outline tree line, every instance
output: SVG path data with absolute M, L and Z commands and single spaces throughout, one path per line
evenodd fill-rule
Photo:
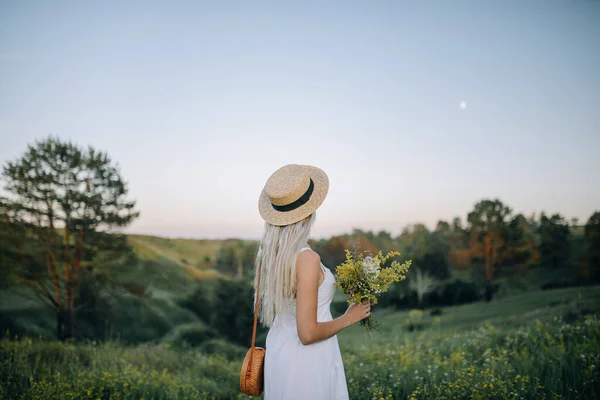
M 484 199 L 477 202 L 464 220 L 456 216 L 451 222 L 440 220 L 432 231 L 422 224 L 409 225 L 395 238 L 387 231 L 376 232 L 354 230 L 352 234 L 336 236 L 315 242 L 315 247 L 326 265 L 337 266 L 343 261 L 345 248 L 355 245 L 367 252 L 385 251 L 395 249 L 401 252 L 403 257 L 413 260 L 410 281 L 420 296 L 435 280 L 441 281 L 449 278 L 453 270 L 481 269 L 484 273 L 484 298 L 489 301 L 492 297 L 495 277 L 504 270 L 525 269 L 541 269 L 560 272 L 563 280 L 600 282 L 600 212 L 594 212 L 582 228 L 575 220 L 569 221 L 559 214 L 548 215 L 543 212 L 538 215 L 526 216 L 520 213 L 514 213 L 511 208 L 498 199 Z

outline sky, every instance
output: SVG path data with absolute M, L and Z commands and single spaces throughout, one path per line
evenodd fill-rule
M 317 214 L 316 237 L 349 232 L 354 228 L 398 233 L 408 224 L 423 223 L 433 228 L 438 219 L 465 218 L 476 202 L 484 198 L 499 198 L 517 213 L 556 213 L 585 222 L 600 204 L 600 0 L 394 1 L 185 2 L 181 1 L 4 1 L 0 2 L 0 164 L 18 158 L 32 142 L 51 135 L 106 151 L 120 168 L 141 215 L 126 231 L 173 237 L 219 238 L 226 237 L 259 238 L 264 227 L 256 203 L 269 174 L 287 163 L 309 164 L 322 168 L 330 178 L 330 193 Z

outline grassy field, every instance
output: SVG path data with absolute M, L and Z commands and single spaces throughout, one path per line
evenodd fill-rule
M 398 313 L 381 311 L 375 314 L 382 325 L 381 334 L 375 333 L 372 344 L 358 325 L 339 334 L 351 399 L 395 399 L 414 398 L 437 399 L 506 399 L 537 398 L 558 399 L 597 398 L 600 394 L 600 286 L 530 293 L 501 299 L 488 304 L 480 303 L 444 309 L 437 315 L 415 311 Z M 217 340 L 207 342 L 197 349 L 176 349 L 164 344 L 149 344 L 133 347 L 123 347 L 113 343 L 68 344 L 24 339 L 0 342 L 0 399 L 222 399 L 245 398 L 238 391 L 239 368 L 245 349 Z
M 361 327 L 355 326 L 339 334 L 340 345 L 345 351 L 346 372 L 352 397 L 357 399 L 406 398 L 450 399 L 455 398 L 501 399 L 516 398 L 596 398 L 600 393 L 600 320 L 600 287 L 589 287 L 522 294 L 487 303 L 477 303 L 440 310 L 442 314 L 433 316 L 416 310 L 404 313 L 381 313 L 376 316 L 382 324 L 381 333 L 373 334 L 373 345 L 368 341 Z
M 416 311 L 399 313 L 384 310 L 377 313 L 377 319 L 382 325 L 379 333 L 373 333 L 373 339 L 375 343 L 399 343 L 419 337 L 426 340 L 425 336 L 443 333 L 457 333 L 467 330 L 476 329 L 485 324 L 493 324 L 506 330 L 526 324 L 533 320 L 539 319 L 546 322 L 556 316 L 565 315 L 575 307 L 589 313 L 600 313 L 600 286 L 563 289 L 548 291 L 538 291 L 510 296 L 489 303 L 480 302 L 440 309 L 441 314 L 431 316 L 430 312 L 422 313 Z M 359 345 L 365 341 L 365 336 L 363 328 L 356 325 L 340 333 L 339 338 L 340 344 L 344 346 Z M 428 328 L 421 331 L 408 332 L 405 328 L 412 323 L 416 327 Z

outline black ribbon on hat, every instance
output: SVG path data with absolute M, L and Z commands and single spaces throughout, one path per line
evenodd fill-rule
M 314 190 L 314 183 L 312 179 L 310 179 L 310 183 L 308 188 L 306 192 L 297 200 L 289 204 L 281 206 L 276 205 L 271 203 L 274 209 L 281 212 L 287 212 L 292 211 L 307 203 L 309 200 Z

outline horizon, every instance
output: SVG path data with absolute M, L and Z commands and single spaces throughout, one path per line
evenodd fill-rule
M 264 225 L 257 208 L 259 194 L 269 175 L 284 164 L 313 164 L 328 173 L 331 184 L 328 197 L 318 212 L 312 238 L 351 233 L 353 229 L 398 234 L 407 226 L 422 223 L 432 230 L 438 220 L 464 219 L 478 200 L 498 198 L 517 214 L 561 214 L 567 222 L 576 217 L 582 226 L 600 206 L 600 112 L 599 1 L 533 1 L 525 3 L 513 0 L 499 4 L 474 1 L 366 4 L 362 2 L 293 5 L 180 3 L 164 4 L 142 2 L 87 4 L 72 1 L 0 3 L 0 165 L 19 157 L 33 141 L 52 135 L 106 152 L 118 166 L 142 215 L 123 232 L 172 238 L 209 239 L 238 238 L 260 240 Z

